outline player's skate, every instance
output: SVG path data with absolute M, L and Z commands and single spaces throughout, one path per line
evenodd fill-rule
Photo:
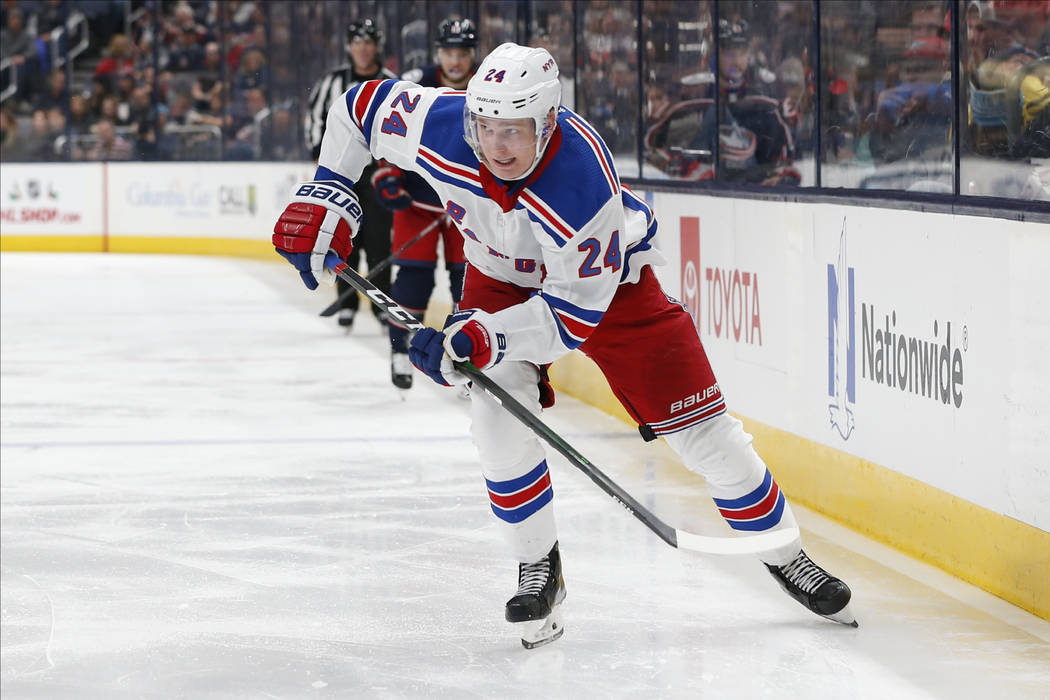
M 810 610 L 830 620 L 854 627 L 858 626 L 849 606 L 851 591 L 845 583 L 827 572 L 813 562 L 804 551 L 800 551 L 799 555 L 789 564 L 780 567 L 766 564 L 768 570 L 788 594 Z
M 354 321 L 355 311 L 354 309 L 344 308 L 339 310 L 337 318 L 338 325 L 345 328 L 348 330 L 352 327 Z
M 547 556 L 537 562 L 519 565 L 519 585 L 516 595 L 507 602 L 505 614 L 506 620 L 517 625 L 521 633 L 521 643 L 525 648 L 530 649 L 552 642 L 562 636 L 564 629 L 559 606 L 566 597 L 559 551 L 557 541 Z
M 391 352 L 391 380 L 394 385 L 402 389 L 408 389 L 412 387 L 413 381 L 413 368 L 407 352 Z

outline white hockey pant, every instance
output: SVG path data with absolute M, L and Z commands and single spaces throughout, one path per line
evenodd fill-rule
M 752 446 L 752 436 L 745 432 L 741 422 L 726 412 L 715 418 L 677 433 L 665 436 L 666 441 L 679 454 L 687 468 L 705 477 L 709 491 L 721 513 L 731 527 L 745 534 L 797 527 L 797 523 L 790 507 L 763 461 Z M 762 560 L 771 565 L 784 565 L 794 559 L 801 547 L 801 539 L 761 555 Z
M 557 539 L 556 527 L 553 510 L 553 494 L 543 446 L 531 430 L 476 386 L 471 391 L 472 438 L 478 451 L 489 494 L 490 504 L 509 546 L 511 555 L 523 563 L 535 562 L 547 555 Z M 531 363 L 516 361 L 504 361 L 484 373 L 537 416 L 540 412 L 538 382 L 538 369 Z

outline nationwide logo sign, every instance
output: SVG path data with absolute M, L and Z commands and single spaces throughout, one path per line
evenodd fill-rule
M 855 427 L 853 408 L 856 402 L 855 361 L 855 271 L 847 265 L 846 250 L 846 226 L 844 218 L 839 243 L 838 262 L 827 265 L 828 285 L 828 394 L 833 400 L 828 406 L 831 426 L 838 431 L 843 440 L 848 440 Z
M 861 344 L 860 379 L 868 383 L 959 408 L 963 405 L 964 373 L 963 354 L 968 348 L 968 329 L 964 324 L 953 340 L 951 321 L 932 320 L 932 337 L 911 336 L 898 328 L 898 316 L 904 326 L 904 314 L 892 309 L 883 313 L 881 324 L 875 304 L 861 302 Z M 856 349 L 856 294 L 855 269 L 848 264 L 846 218 L 840 232 L 838 256 L 835 264 L 827 264 L 828 314 L 828 407 L 830 424 L 844 440 L 848 440 L 856 428 L 854 413 L 857 402 Z
M 697 330 L 703 335 L 733 342 L 759 346 L 763 345 L 759 285 L 759 278 L 756 272 L 724 267 L 702 267 L 700 259 L 700 221 L 698 217 L 682 216 L 680 220 L 681 267 L 681 284 L 683 303 L 693 317 Z M 707 306 L 702 307 L 702 298 Z

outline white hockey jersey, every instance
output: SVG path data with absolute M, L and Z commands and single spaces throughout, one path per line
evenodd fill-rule
M 351 89 L 329 111 L 316 180 L 355 181 L 374 155 L 422 176 L 436 192 L 464 238 L 464 250 L 470 265 L 492 278 L 537 291 L 526 302 L 494 313 L 508 338 L 506 359 L 525 360 L 540 364 L 551 362 L 582 344 L 599 323 L 619 284 L 637 282 L 643 266 L 664 262 L 652 243 L 658 226 L 648 204 L 620 184 L 610 153 L 597 132 L 579 116 L 563 107 L 557 116 L 557 127 L 541 163 L 529 177 L 519 182 L 503 183 L 482 166 L 464 138 L 464 92 L 442 88 L 426 88 L 404 81 L 368 81 Z

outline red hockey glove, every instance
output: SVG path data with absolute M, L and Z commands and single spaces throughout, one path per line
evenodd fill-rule
M 359 228 L 362 212 L 356 194 L 348 187 L 337 181 L 315 181 L 302 183 L 296 186 L 290 203 L 276 222 L 272 242 L 278 253 L 292 264 L 299 271 L 305 285 L 310 289 L 316 289 L 321 279 L 330 284 L 334 279 L 333 274 L 324 268 L 324 258 L 330 248 L 345 260 L 353 248 L 352 239 Z
M 377 198 L 381 206 L 392 211 L 398 211 L 410 207 L 412 203 L 412 196 L 404 189 L 401 177 L 401 170 L 383 161 L 372 176 L 371 182 L 376 192 Z

